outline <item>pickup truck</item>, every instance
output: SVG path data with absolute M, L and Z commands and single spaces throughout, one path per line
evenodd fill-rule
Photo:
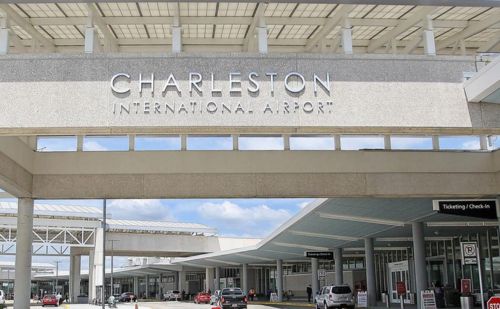
M 222 309 L 230 309 L 235 308 L 239 309 L 243 308 L 247 309 L 247 297 L 240 288 L 224 288 L 221 292 L 219 302 L 219 307 Z

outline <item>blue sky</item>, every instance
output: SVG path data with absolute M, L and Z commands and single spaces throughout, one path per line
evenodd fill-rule
M 144 200 L 108 200 L 108 211 L 114 219 L 155 220 L 200 223 L 218 229 L 218 235 L 244 237 L 265 237 L 283 223 L 299 212 L 311 199 L 180 199 L 160 200 L 156 199 Z M 180 150 L 180 138 L 176 136 L 138 136 L 136 140 L 136 151 L 167 150 Z M 83 151 L 128 151 L 128 136 L 121 137 L 89 137 L 84 140 Z M 232 150 L 232 140 L 231 136 L 211 137 L 198 137 L 188 137 L 187 146 L 188 150 Z M 291 150 L 325 150 L 334 149 L 333 137 L 313 136 L 311 137 L 293 137 L 290 141 Z M 241 150 L 279 150 L 284 148 L 282 138 L 270 137 L 240 137 L 239 144 Z M 342 136 L 342 150 L 370 149 L 380 149 L 384 147 L 383 136 Z M 76 137 L 41 137 L 36 148 L 40 151 L 76 151 Z M 406 137 L 401 136 L 390 139 L 393 149 L 414 149 L 423 150 L 432 149 L 432 140 L 427 136 Z M 440 137 L 440 145 L 442 149 L 458 150 L 467 149 L 472 150 L 479 149 L 479 137 L 461 136 L 463 137 Z M 37 201 L 37 203 L 44 203 L 72 205 L 84 205 L 102 207 L 102 200 L 54 200 L 50 201 Z M 34 257 L 33 262 L 52 262 L 57 259 L 62 261 L 61 270 L 68 269 L 68 258 Z M 122 257 L 116 259 L 115 265 L 123 265 L 127 260 Z M 82 268 L 87 270 L 88 264 L 87 258 L 82 258 Z M 495 138 L 493 148 L 500 148 L 500 138 Z M 1 260 L 13 260 L 13 257 L 2 256 Z

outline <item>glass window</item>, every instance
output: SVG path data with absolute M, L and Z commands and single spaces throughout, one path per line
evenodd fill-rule
M 147 136 L 141 135 L 143 136 L 135 136 L 135 151 L 152 151 L 159 150 L 157 151 L 166 150 L 181 150 L 181 141 L 180 136 L 164 136 L 160 135 L 156 136 L 155 135 Z
M 129 136 L 85 136 L 83 142 L 83 151 L 129 151 Z
M 391 149 L 398 150 L 403 150 L 407 149 L 414 150 L 433 150 L 432 137 L 422 136 L 391 136 Z
M 500 149 L 500 135 L 494 135 L 489 137 L 489 148 L 493 150 Z
M 242 150 L 284 150 L 284 145 L 283 138 L 280 136 L 239 136 L 239 149 Z
M 440 136 L 439 139 L 440 149 L 445 150 L 480 150 L 480 141 L 479 136 Z
M 341 150 L 352 150 L 373 149 L 384 149 L 384 140 L 383 136 L 373 136 L 351 135 L 347 135 L 345 136 L 341 136 Z
M 290 136 L 290 150 L 334 150 L 335 146 L 334 142 L 334 138 L 331 136 Z
M 332 287 L 332 293 L 337 294 L 347 294 L 351 293 L 351 290 L 349 286 L 336 286 Z
M 36 150 L 39 152 L 68 152 L 77 150 L 77 136 L 37 136 L 37 143 Z
M 187 149 L 190 150 L 233 150 L 232 136 L 187 136 Z

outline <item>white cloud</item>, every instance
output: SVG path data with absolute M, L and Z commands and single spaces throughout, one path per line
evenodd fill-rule
M 108 205 L 108 212 L 112 214 L 112 218 L 115 219 L 142 220 L 167 221 L 176 221 L 170 212 L 167 206 L 163 205 L 159 199 L 127 199 L 125 200 L 113 200 Z
M 283 140 L 281 137 L 239 137 L 239 149 L 242 150 L 284 150 Z
M 309 205 L 311 203 L 309 202 L 302 202 L 297 205 L 300 209 L 302 209 Z
M 334 150 L 334 142 L 333 137 L 327 137 L 320 136 L 316 137 L 290 137 L 290 148 L 293 150 Z
M 221 226 L 228 227 L 232 230 L 224 235 L 244 235 L 247 237 L 260 237 L 265 236 L 292 216 L 286 209 L 273 209 L 266 205 L 260 205 L 248 207 L 243 207 L 229 201 L 225 201 L 221 203 L 204 203 L 199 206 L 197 210 L 200 216 L 204 217 L 210 222 L 217 222 L 219 230 Z
M 106 151 L 109 149 L 107 148 L 101 144 L 95 141 L 86 141 L 83 147 L 85 151 Z
M 359 136 L 345 136 L 341 138 L 341 149 L 344 150 L 372 149 L 384 149 L 384 142 L 383 137 L 374 136 L 372 137 L 367 136 L 363 137 Z

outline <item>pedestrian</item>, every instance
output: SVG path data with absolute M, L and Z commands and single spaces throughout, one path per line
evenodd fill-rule
M 186 296 L 185 290 L 182 290 L 181 295 L 181 300 L 185 300 L 185 296 Z
M 308 285 L 306 289 L 308 299 L 308 303 L 311 303 L 312 291 L 311 285 Z
M 248 293 L 250 301 L 253 301 L 254 299 L 255 293 L 255 289 L 253 288 L 251 288 Z
M 62 295 L 59 293 L 56 295 L 56 298 L 58 305 L 61 305 L 63 301 Z

